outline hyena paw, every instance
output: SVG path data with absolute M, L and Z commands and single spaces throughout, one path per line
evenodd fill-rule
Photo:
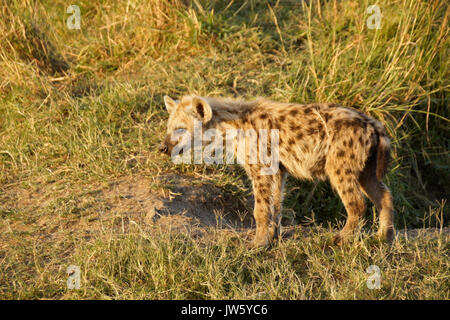
M 339 246 L 343 245 L 344 241 L 344 237 L 339 233 L 338 233 L 334 235 L 333 239 L 333 243 L 338 246 Z
M 353 233 L 344 231 L 341 231 L 334 235 L 333 240 L 334 244 L 338 246 L 342 246 L 343 245 L 347 242 L 353 237 Z
M 258 232 L 252 242 L 252 247 L 257 248 L 266 247 L 270 246 L 271 243 L 273 238 L 273 234 L 272 237 L 269 232 L 267 232 L 263 234 L 260 233 L 259 235 Z
M 382 240 L 387 242 L 388 243 L 392 243 L 395 237 L 395 229 L 392 227 L 388 228 L 384 228 L 379 230 L 378 233 L 378 237 Z

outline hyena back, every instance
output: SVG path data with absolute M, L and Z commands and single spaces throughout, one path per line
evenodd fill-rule
M 269 175 L 261 175 L 261 168 L 266 165 L 259 163 L 253 164 L 244 161 L 244 167 L 252 182 L 255 201 L 254 216 L 256 223 L 256 235 L 253 242 L 257 246 L 265 246 L 270 243 L 279 229 L 284 180 L 288 174 L 300 179 L 312 180 L 329 178 L 331 185 L 338 193 L 348 214 L 345 226 L 335 238 L 336 243 L 340 243 L 353 233 L 366 209 L 363 193 L 375 204 L 380 214 L 379 233 L 381 238 L 391 241 L 394 235 L 392 195 L 382 180 L 387 170 L 390 154 L 390 141 L 382 124 L 376 120 L 358 111 L 333 104 L 310 104 L 306 105 L 279 103 L 261 99 L 249 102 L 243 101 L 194 96 L 186 96 L 177 102 L 166 96 L 165 101 L 169 116 L 166 140 L 160 146 L 161 151 L 170 155 L 175 145 L 180 144 L 180 138 L 185 132 L 194 133 L 193 120 L 200 121 L 205 130 L 213 128 L 221 132 L 231 129 L 255 130 L 264 129 L 272 130 L 277 129 L 279 133 L 278 155 L 280 163 L 279 170 Z

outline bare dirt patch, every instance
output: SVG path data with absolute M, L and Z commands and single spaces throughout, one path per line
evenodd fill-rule
M 113 183 L 106 189 L 102 191 L 101 195 L 111 208 L 112 212 L 126 215 L 138 219 L 147 224 L 171 226 L 171 228 L 208 227 L 247 229 L 253 226 L 253 219 L 249 213 L 248 204 L 240 202 L 231 195 L 210 183 L 203 182 L 191 177 L 171 175 L 166 175 L 155 178 L 141 177 L 123 178 Z M 155 179 L 158 186 L 163 186 L 163 189 L 155 188 Z
M 88 186 L 73 186 L 49 184 L 31 188 L 17 185 L 4 188 L 0 200 L 1 215 L 4 219 L 2 229 L 13 230 L 26 229 L 30 235 L 36 232 L 47 235 L 61 229 L 65 231 L 81 232 L 91 236 L 109 225 L 116 226 L 119 232 L 126 232 L 132 223 L 143 229 L 155 226 L 159 226 L 173 230 L 187 230 L 211 227 L 223 229 L 232 229 L 237 231 L 253 229 L 254 221 L 251 213 L 252 199 L 242 200 L 209 182 L 202 181 L 193 177 L 176 175 L 138 176 L 122 177 L 110 183 L 98 183 Z

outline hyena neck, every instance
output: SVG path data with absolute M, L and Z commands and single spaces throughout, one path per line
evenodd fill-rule
M 211 106 L 213 112 L 213 116 L 210 125 L 211 128 L 214 128 L 223 132 L 229 129 L 239 129 L 243 127 L 243 123 L 247 120 L 249 115 L 255 110 L 260 102 L 259 100 L 251 101 L 249 102 L 229 99 L 225 99 L 205 98 Z

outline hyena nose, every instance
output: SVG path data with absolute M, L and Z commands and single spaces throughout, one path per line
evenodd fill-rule
M 167 153 L 168 152 L 168 148 L 166 144 L 163 143 L 159 145 L 159 151 L 163 153 Z

